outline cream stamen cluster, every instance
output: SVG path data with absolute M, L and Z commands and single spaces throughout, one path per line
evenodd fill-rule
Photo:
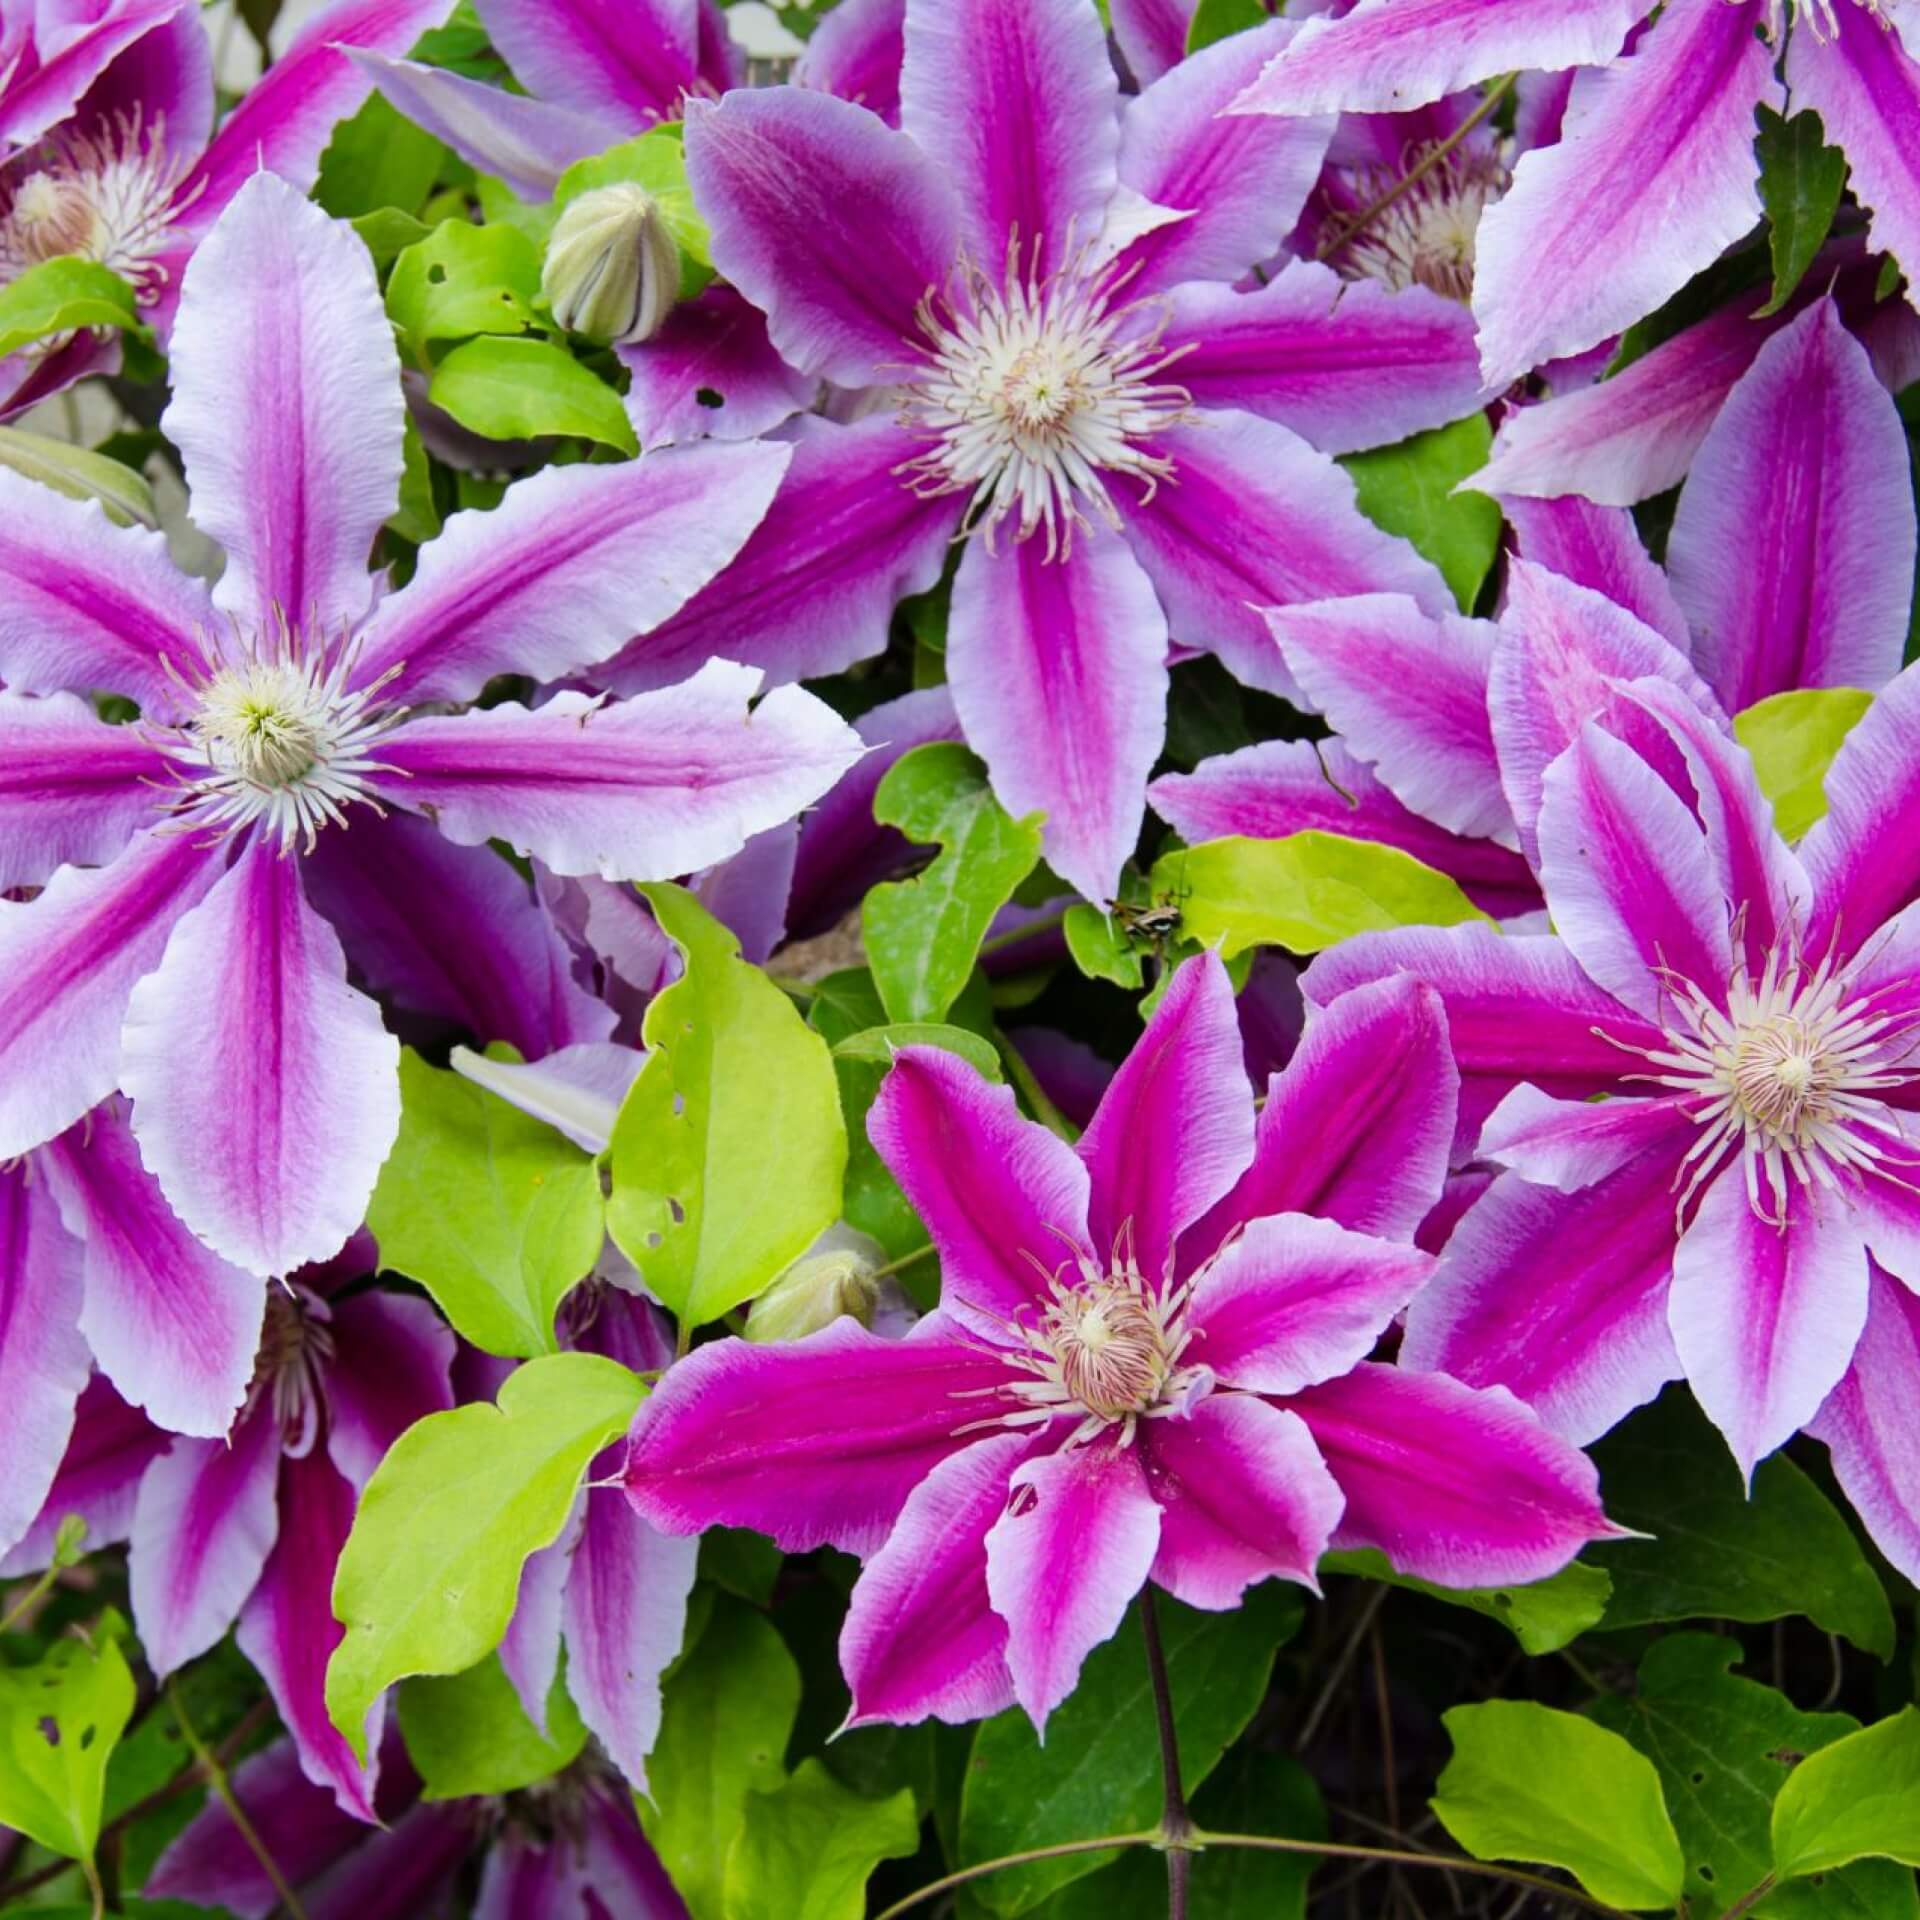
M 326 1301 L 305 1287 L 287 1283 L 269 1287 L 255 1377 L 255 1392 L 270 1397 L 272 1414 L 281 1431 L 284 1451 L 297 1457 L 309 1452 L 319 1430 L 323 1405 L 322 1376 L 336 1354 Z
M 1788 10 L 1818 38 L 1825 40 L 1836 38 L 1840 30 L 1836 8 L 1837 0 L 1765 0 L 1769 36 L 1778 44 Z M 1891 26 L 1887 10 L 1892 0 L 1853 0 L 1854 4 L 1864 7 L 1884 29 Z
M 1348 279 L 1373 278 L 1397 292 L 1416 285 L 1464 303 L 1472 297 L 1478 224 L 1485 210 L 1506 192 L 1511 176 L 1503 160 L 1492 149 L 1461 146 L 1444 155 L 1327 256 L 1328 264 Z M 1409 148 L 1398 171 L 1374 168 L 1353 174 L 1353 186 L 1363 205 L 1373 206 L 1429 159 L 1432 144 Z

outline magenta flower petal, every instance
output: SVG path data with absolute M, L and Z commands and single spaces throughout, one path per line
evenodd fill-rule
M 124 1397 L 169 1431 L 217 1439 L 227 1433 L 246 1396 L 259 1343 L 266 1291 L 261 1279 L 222 1259 L 195 1238 L 172 1212 L 155 1179 L 143 1164 L 119 1102 L 110 1100 L 49 1146 L 39 1160 L 69 1232 L 84 1245 L 85 1298 L 79 1322 L 103 1371 Z
M 997 285 L 1012 266 L 1044 275 L 1067 265 L 1075 250 L 1095 239 L 1116 180 L 1118 90 L 1098 15 L 1076 0 L 907 0 L 901 115 L 902 127 L 962 202 L 960 237 L 978 270 Z
M 176 1212 L 222 1257 L 255 1272 L 280 1275 L 334 1253 L 361 1222 L 378 1173 L 399 1126 L 398 1049 L 373 1002 L 350 987 L 339 939 L 302 897 L 298 865 L 263 838 L 253 840 L 201 905 L 176 925 L 159 966 L 136 986 L 128 1006 L 119 1081 L 133 1099 L 133 1128 L 143 1156 Z
M 1109 899 L 1138 836 L 1147 777 L 1165 739 L 1167 626 L 1151 585 L 1122 539 L 1101 526 L 1077 534 L 1070 549 L 1051 559 L 1038 536 L 997 554 L 978 538 L 966 549 L 954 586 L 949 624 L 948 682 L 966 738 L 987 762 L 996 797 L 1011 814 L 1046 813 L 1045 850 L 1049 864 L 1090 900 Z
M 359 1843 L 302 1895 L 309 1920 L 412 1920 L 448 1901 L 453 1877 L 474 1848 L 472 1803 L 448 1805 L 414 1805 L 387 1830 L 369 1835 L 361 1828 Z M 685 1920 L 669 1911 L 665 1920 Z
M 1629 56 L 1577 78 L 1563 138 L 1520 158 L 1508 193 L 1485 212 L 1477 234 L 1474 299 L 1483 369 L 1490 385 L 1501 385 L 1543 362 L 1587 350 L 1656 308 L 1750 230 L 1761 217 L 1753 114 L 1756 103 L 1781 106 L 1771 50 L 1756 37 L 1749 12 L 1713 0 L 1686 0 L 1670 9 Z M 1539 65 L 1531 54 L 1513 65 Z
M 906 0 L 841 0 L 818 20 L 792 73 L 794 84 L 830 93 L 862 106 L 894 128 L 899 124 Z
M 406 1295 L 366 1291 L 333 1306 L 329 1328 L 334 1354 L 324 1385 L 328 1411 L 327 1450 L 335 1468 L 354 1489 L 362 1488 L 395 1440 L 418 1419 L 454 1405 L 449 1379 L 456 1347 L 454 1336 L 428 1300 Z
M 69 1513 L 79 1513 L 87 1524 L 87 1541 L 91 1549 L 125 1542 L 130 1532 L 139 1484 L 148 1466 L 171 1443 L 171 1437 L 120 1398 L 104 1375 L 96 1371 L 82 1390 L 73 1411 L 72 1433 L 39 1511 L 12 1549 L 0 1557 L 0 1578 L 39 1570 L 51 1563 L 59 1523 Z
M 1254 1114 L 1231 985 L 1219 956 L 1208 951 L 1181 965 L 1142 1035 L 1112 1080 L 1078 1146 L 1091 1180 L 1087 1230 L 1098 1254 L 1125 1245 L 1149 1282 L 1159 1282 L 1173 1271 L 1174 1242 L 1231 1189 L 1254 1157 Z
M 1161 1505 L 1160 1537 L 1152 1568 L 1153 1580 L 1188 1605 L 1215 1611 L 1239 1606 L 1247 1586 L 1275 1576 L 1318 1590 L 1315 1570 L 1341 1516 L 1343 1495 L 1304 1422 L 1293 1411 L 1277 1408 L 1247 1393 L 1210 1395 L 1186 1417 L 1155 1421 L 1139 1442 L 1148 1481 Z
M 179 0 L 135 0 L 131 3 L 97 9 L 91 21 L 76 11 L 63 22 L 53 10 L 38 10 L 46 26 L 65 25 L 73 30 L 52 36 L 56 40 L 29 63 L 10 46 L 8 62 L 0 74 L 0 156 L 31 143 L 63 120 L 115 57 L 174 15 Z
M 735 441 L 766 433 L 811 405 L 819 382 L 791 367 L 773 350 L 763 315 L 726 284 L 714 283 L 694 299 L 674 306 L 657 333 L 642 345 L 621 348 L 618 355 L 633 377 L 626 404 L 642 448 L 708 437 Z
M 1239 408 L 1286 426 L 1323 452 L 1337 454 L 1388 444 L 1470 414 L 1484 397 L 1470 315 L 1459 304 L 1418 285 L 1396 292 L 1372 280 L 1344 281 L 1324 264 L 1296 258 L 1261 288 L 1245 291 L 1199 281 L 1174 288 L 1168 297 L 1167 350 L 1184 349 L 1173 375 L 1208 412 Z
M 1691 652 L 1689 627 L 1665 575 L 1646 550 L 1629 513 L 1622 507 L 1602 506 L 1573 493 L 1543 500 L 1516 493 L 1502 499 L 1502 509 L 1514 533 L 1516 553 L 1523 559 L 1604 596 L 1664 638 L 1683 655 Z
M 532 95 L 604 121 L 630 134 L 654 121 L 679 118 L 682 93 L 703 90 L 696 7 L 683 0 L 478 0 L 477 9 L 491 41 Z
M 1478 1153 L 1535 1184 L 1571 1193 L 1605 1178 L 1651 1149 L 1665 1144 L 1677 1150 L 1688 1143 L 1695 1127 L 1680 1096 L 1562 1100 L 1545 1094 L 1529 1083 L 1515 1088 L 1490 1115 L 1480 1133 Z
M 870 1552 L 884 1538 L 913 1489 L 940 1461 L 970 1442 L 955 1431 L 969 1423 L 982 1396 L 1010 1378 L 999 1352 L 933 1314 L 904 1341 L 883 1339 L 846 1317 L 794 1346 L 758 1346 L 731 1339 L 702 1348 L 669 1369 L 637 1416 L 623 1486 L 639 1513 L 665 1531 L 691 1534 L 715 1523 L 756 1527 L 793 1552 L 828 1543 L 853 1552 Z
M 883 381 L 916 331 L 916 310 L 924 296 L 945 281 L 956 255 L 961 218 L 951 189 L 915 144 L 864 109 L 826 95 L 785 87 L 736 93 L 716 107 L 690 106 L 686 129 L 687 176 L 713 236 L 715 266 L 768 318 L 770 338 L 781 356 L 800 370 L 855 388 Z
M 869 1137 L 926 1225 L 939 1255 L 944 1305 L 962 1318 L 991 1328 L 1030 1315 L 1047 1299 L 1048 1273 L 1094 1251 L 1088 1227 L 1090 1175 L 1081 1158 L 1048 1129 L 1019 1115 L 1012 1088 L 989 1083 L 958 1057 L 938 1048 L 906 1047 L 899 1051 L 868 1116 Z
M 202 15 L 194 7 L 175 5 L 153 29 L 141 33 L 103 69 L 77 105 L 63 132 L 95 136 L 113 131 L 116 117 L 138 111 L 170 159 L 182 167 L 197 159 L 211 135 L 216 104 L 211 40 Z M 116 24 L 151 16 L 144 5 L 129 6 L 123 3 L 103 10 L 109 17 L 101 23 L 110 33 Z
M 1696 663 L 1730 714 L 1776 693 L 1804 687 L 1845 686 L 1879 689 L 1900 669 L 1913 593 L 1914 506 L 1905 435 L 1897 409 L 1830 298 L 1823 298 L 1769 340 L 1735 386 L 1696 455 L 1676 513 L 1667 554 L 1673 592 L 1699 637 Z M 1877 40 L 1891 37 L 1868 21 Z
M 1043 1738 L 1048 1715 L 1074 1690 L 1086 1654 L 1112 1636 L 1155 1563 L 1163 1520 L 1144 1473 L 1140 1450 L 1105 1442 L 1059 1450 L 1025 1462 L 1012 1473 L 1013 1498 L 986 1536 L 987 1584 L 993 1608 L 1007 1623 L 1006 1660 L 1016 1698 Z
M 1443 1375 L 1368 1363 L 1301 1394 L 1292 1404 L 1308 1428 L 1347 1500 L 1334 1545 L 1382 1550 L 1399 1572 L 1449 1587 L 1477 1587 L 1532 1582 L 1558 1572 L 1588 1542 L 1616 1532 L 1603 1515 L 1594 1465 L 1501 1388 L 1473 1389 Z

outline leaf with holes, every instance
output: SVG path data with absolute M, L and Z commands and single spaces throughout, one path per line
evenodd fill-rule
M 479 225 L 462 218 L 443 221 L 425 238 L 405 248 L 396 258 L 386 293 L 387 310 L 412 357 L 425 366 L 427 343 L 461 339 L 481 334 L 520 335 L 539 324 L 532 306 L 540 293 L 541 259 L 531 240 L 510 226 Z
M 35 1665 L 0 1669 L 0 1825 L 11 1826 L 54 1852 L 73 1860 L 90 1860 L 99 1839 L 106 1767 L 133 1710 L 136 1687 L 110 1621 L 90 1645 L 77 1638 L 60 1639 Z

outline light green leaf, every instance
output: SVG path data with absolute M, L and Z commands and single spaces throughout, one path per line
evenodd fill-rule
M 426 238 L 432 230 L 425 222 L 394 207 L 384 206 L 353 218 L 350 223 L 372 255 L 377 270 L 385 270 L 404 249 Z
M 681 299 L 693 297 L 713 278 L 707 225 L 698 212 L 686 176 L 682 130 L 678 123 L 668 123 L 574 164 L 561 175 L 552 200 L 556 212 L 581 193 L 607 186 L 631 182 L 640 185 L 651 195 L 682 256 Z
M 983 765 L 960 743 L 938 742 L 911 749 L 890 768 L 874 794 L 875 820 L 901 829 L 912 842 L 939 844 L 941 853 L 924 872 L 907 881 L 878 885 L 867 894 L 862 911 L 865 950 L 884 1006 L 893 1021 L 939 1021 L 945 1016 L 966 984 L 992 920 L 1041 857 L 1041 815 L 1014 822 L 993 798 Z
M 87 328 L 111 328 L 145 335 L 147 329 L 139 322 L 133 287 L 119 275 L 93 261 L 71 256 L 52 259 L 27 269 L 0 288 L 0 355 L 10 354 L 38 340 Z
M 1604 1570 L 1576 1561 L 1547 1579 L 1522 1586 L 1481 1589 L 1449 1589 L 1395 1572 L 1384 1554 L 1374 1549 L 1329 1552 L 1321 1561 L 1321 1573 L 1347 1573 L 1415 1591 L 1445 1603 L 1461 1606 L 1498 1620 L 1512 1631 L 1525 1652 L 1537 1656 L 1557 1651 L 1600 1623 L 1611 1591 L 1611 1578 Z
M 541 259 L 530 239 L 511 227 L 477 225 L 461 218 L 441 222 L 426 238 L 406 248 L 395 261 L 386 296 L 388 313 L 407 341 L 415 358 L 424 362 L 426 343 L 486 334 L 511 335 L 523 333 L 539 324 L 532 307 L 540 292 Z
M 1782 310 L 1827 238 L 1844 188 L 1848 165 L 1842 152 L 1825 144 L 1824 128 L 1817 113 L 1804 109 L 1788 121 L 1767 105 L 1759 105 L 1755 147 L 1760 166 L 1759 190 L 1767 213 L 1774 280 L 1770 298 L 1753 316 L 1760 319 Z
M 863 1920 L 866 1884 L 880 1860 L 910 1856 L 918 1849 L 918 1821 L 912 1791 L 904 1787 L 885 1800 L 867 1799 L 839 1782 L 818 1759 L 807 1759 L 778 1790 L 748 1795 L 744 1825 L 730 1849 L 724 1876 L 724 1907 L 729 1920 Z
M 1471 612 L 1498 550 L 1502 521 L 1498 504 L 1483 493 L 1453 491 L 1457 484 L 1487 464 L 1491 446 L 1492 427 L 1482 412 L 1415 436 L 1396 445 L 1343 457 L 1340 461 L 1354 479 L 1360 511 L 1385 531 L 1404 537 L 1443 573 L 1463 612 Z
M 586 1731 L 565 1685 L 564 1669 L 556 1673 L 546 1703 L 546 1735 L 531 1722 L 496 1653 L 458 1675 L 408 1678 L 398 1691 L 397 1712 L 407 1751 L 424 1784 L 424 1799 L 437 1800 L 511 1792 L 548 1778 L 569 1764 L 585 1746 Z
M 1620 1736 L 1579 1716 L 1518 1700 L 1454 1708 L 1442 1717 L 1455 1751 L 1438 1782 L 1432 1810 L 1455 1839 L 1478 1859 L 1537 1862 L 1564 1868 L 1599 1901 L 1631 1910 L 1670 1909 L 1680 1895 L 1686 1869 L 1654 1765 Z
M 968 1030 L 945 1023 L 908 1021 L 876 1026 L 851 1035 L 833 1047 L 834 1058 L 875 1063 L 883 1067 L 889 1066 L 897 1049 L 910 1046 L 934 1046 L 959 1055 L 991 1081 L 1002 1079 L 1001 1060 L 992 1042 Z
M 784 1754 L 800 1704 L 800 1670 L 772 1623 L 753 1609 L 723 1597 L 695 1645 L 666 1679 L 660 1732 L 648 1761 L 648 1791 L 638 1802 L 642 1826 L 696 1920 L 732 1920 L 724 1900 L 726 1861 L 746 1818 L 749 1794 L 776 1792 L 785 1782 Z
M 1772 806 L 1781 836 L 1796 841 L 1827 813 L 1824 783 L 1829 767 L 1849 732 L 1867 712 L 1874 695 L 1853 687 L 1790 690 L 1758 702 L 1734 717 L 1734 734 L 1752 757 L 1761 788 Z
M 373 92 L 353 115 L 337 124 L 321 160 L 313 197 L 328 214 L 352 220 L 386 209 L 415 214 L 431 192 L 449 152 L 439 140 L 402 115 L 379 92 Z
M 1834 1742 L 1801 1762 L 1789 1776 L 1774 1805 L 1771 1823 L 1774 1871 L 1783 1879 L 1813 1875 L 1869 1856 L 1920 1865 L 1920 1711 L 1909 1705 L 1892 1717 Z
M 559 435 L 585 438 L 631 455 L 637 451 L 637 438 L 618 395 L 562 347 L 544 339 L 482 335 L 452 348 L 433 374 L 428 398 L 473 432 L 493 440 L 517 440 Z
M 683 977 L 651 1001 L 642 1029 L 649 1056 L 621 1108 L 611 1143 L 612 1190 L 607 1225 L 651 1292 L 690 1327 L 716 1319 L 752 1296 L 801 1254 L 840 1214 L 847 1145 L 834 1069 L 826 1044 L 766 976 L 740 959 L 738 941 L 684 889 L 663 883 L 641 888 L 661 926 L 686 957 Z
M 76 1638 L 62 1638 L 33 1666 L 0 1668 L 0 1821 L 66 1858 L 89 1861 L 98 1841 L 106 1770 L 135 1704 L 134 1682 L 114 1632 L 97 1630 L 92 1647 Z
M 358 1756 L 364 1758 L 366 1716 L 383 1688 L 410 1675 L 462 1673 L 497 1648 L 511 1618 L 525 1559 L 559 1537 L 590 1460 L 628 1425 L 645 1392 L 634 1373 L 600 1356 L 570 1351 L 529 1361 L 507 1377 L 495 1405 L 466 1405 L 419 1420 L 394 1444 L 363 1491 L 333 1584 L 333 1611 L 347 1631 L 328 1664 L 325 1692 L 329 1716 Z
M 1360 932 L 1409 925 L 1454 925 L 1488 918 L 1470 903 L 1455 881 L 1397 848 L 1317 831 L 1305 831 L 1272 841 L 1234 836 L 1165 855 L 1153 867 L 1150 881 L 1178 901 L 1183 934 L 1230 957 L 1254 945 L 1274 945 L 1299 953 L 1316 953 Z
M 1062 928 L 1070 955 L 1080 971 L 1089 978 L 1105 980 L 1134 992 L 1143 986 L 1143 950 L 1135 945 L 1115 916 L 1083 901 L 1067 909 Z
M 367 1215 L 384 1266 L 424 1285 L 460 1334 L 487 1351 L 512 1358 L 556 1352 L 554 1317 L 562 1299 L 591 1270 L 604 1244 L 604 1209 L 599 1177 L 592 1160 L 553 1129 L 455 1073 L 432 1068 L 408 1048 L 401 1059 L 402 1122 L 399 1137 L 381 1172 Z
M 70 498 L 97 499 L 114 523 L 158 528 L 158 515 L 148 482 L 141 473 L 106 455 L 15 427 L 0 426 L 0 464 Z
M 1232 35 L 1268 22 L 1274 16 L 1260 0 L 1199 0 L 1190 20 L 1186 41 L 1186 51 L 1191 54 Z
M 1051 1718 L 1044 1749 L 1023 1713 L 1011 1709 L 984 1723 L 976 1737 L 961 1804 L 958 1861 L 963 1865 L 1057 1842 L 1152 1826 L 1159 1810 L 1161 1786 L 1151 1687 L 1136 1614 L 1132 1609 L 1117 1635 L 1088 1656 L 1077 1689 Z M 1265 1698 L 1276 1649 L 1296 1631 L 1304 1609 L 1297 1589 L 1269 1582 L 1250 1590 L 1239 1611 L 1207 1614 L 1161 1598 L 1157 1605 L 1176 1718 L 1183 1777 L 1190 1791 L 1201 1784 Z M 1117 1857 L 1110 1851 L 1058 1858 L 1000 1872 L 974 1886 L 979 1904 L 1010 1920 L 1074 1880 L 1096 1871 Z

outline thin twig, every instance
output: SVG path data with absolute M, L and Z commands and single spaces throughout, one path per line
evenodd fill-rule
M 955 1871 L 934 1881 L 883 1910 L 874 1920 L 891 1920 L 967 1883 L 1022 1865 L 1081 1854 L 1155 1844 L 1159 1837 L 1157 1832 L 1134 1832 L 1029 1849 Z
M 1294 1742 L 1295 1752 L 1303 1751 L 1313 1740 L 1328 1709 L 1341 1687 L 1358 1649 L 1385 1601 L 1388 1589 L 1380 1584 L 1370 1593 L 1346 1644 L 1334 1663 Z
M 1741 1920 L 1741 1916 L 1748 1915 L 1776 1886 L 1775 1876 L 1769 1873 L 1723 1912 L 1721 1920 Z
M 1182 1781 L 1175 1716 L 1152 1588 L 1148 1583 L 1140 1594 L 1140 1616 L 1155 1709 L 1163 1775 L 1163 1807 L 1160 1832 L 1167 1847 L 1169 1920 L 1187 1920 L 1192 1857 L 1184 1844 L 1193 1829 Z
M 0 1619 L 0 1634 L 9 1631 L 23 1618 L 55 1584 L 64 1568 L 62 1563 L 56 1560 L 33 1583 L 21 1598 L 14 1603 Z

